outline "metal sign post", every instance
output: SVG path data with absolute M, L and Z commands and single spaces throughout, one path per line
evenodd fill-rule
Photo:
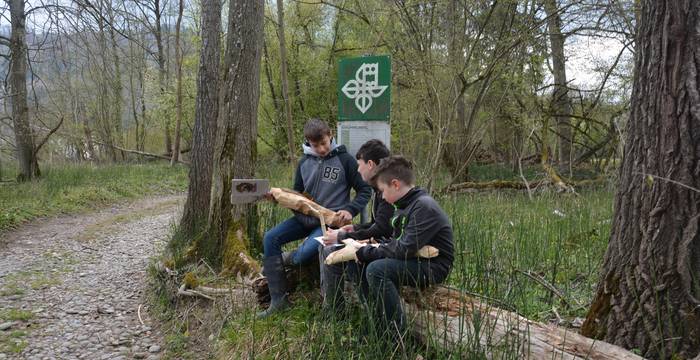
M 391 64 L 389 56 L 365 56 L 341 59 L 339 63 L 338 84 L 338 142 L 347 146 L 349 152 L 353 155 L 363 143 L 371 139 L 378 139 L 382 141 L 389 147 L 391 137 L 390 128 L 391 92 Z
M 390 121 L 391 99 L 391 62 L 389 56 L 362 56 L 364 57 L 347 58 L 339 60 L 338 85 L 338 136 L 337 141 L 347 147 L 349 153 L 354 156 L 361 145 L 372 139 L 381 140 L 389 149 L 391 140 Z M 368 218 L 368 208 L 366 207 L 361 213 L 361 222 L 365 223 Z

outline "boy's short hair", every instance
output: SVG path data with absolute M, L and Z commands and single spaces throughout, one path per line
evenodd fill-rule
M 322 140 L 324 136 L 331 136 L 331 130 L 326 122 L 317 118 L 311 118 L 305 123 L 304 128 L 304 136 L 308 141 L 317 142 Z
M 378 166 L 375 174 L 371 179 L 371 183 L 376 186 L 380 182 L 386 184 L 390 183 L 391 180 L 396 179 L 408 185 L 413 185 L 415 181 L 415 176 L 412 169 L 412 163 L 407 159 L 399 155 L 395 155 L 383 159 Z
M 371 161 L 378 165 L 382 159 L 386 158 L 390 156 L 390 152 L 383 142 L 377 139 L 371 139 L 363 144 L 358 150 L 356 154 L 356 160 L 362 160 L 366 162 Z

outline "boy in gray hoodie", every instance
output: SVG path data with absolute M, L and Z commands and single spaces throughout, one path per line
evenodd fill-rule
M 304 125 L 304 135 L 307 141 L 303 146 L 304 154 L 297 166 L 293 189 L 298 192 L 308 194 L 317 203 L 329 209 L 336 211 L 346 220 L 350 220 L 365 207 L 371 194 L 371 187 L 363 181 L 357 169 L 357 162 L 347 151 L 344 145 L 339 146 L 333 141 L 331 129 L 323 120 L 311 119 Z M 287 307 L 289 303 L 286 297 L 287 288 L 284 270 L 284 265 L 301 265 L 318 256 L 319 244 L 314 238 L 322 235 L 319 219 L 298 213 L 279 224 L 265 233 L 263 241 L 264 249 L 263 271 L 268 281 L 271 299 L 270 307 L 257 315 L 261 317 L 266 317 L 275 312 Z M 306 238 L 299 248 L 289 253 L 282 253 L 282 245 L 302 238 Z M 350 201 L 350 188 L 356 191 L 355 199 Z

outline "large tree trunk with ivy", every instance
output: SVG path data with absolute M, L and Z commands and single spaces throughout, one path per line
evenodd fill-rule
M 700 31 L 700 2 L 689 0 L 646 1 L 642 1 L 641 20 L 638 24 L 634 83 L 630 116 L 627 126 L 627 137 L 616 200 L 612 232 L 596 294 L 582 329 L 584 334 L 629 348 L 639 349 L 644 356 L 652 358 L 694 358 L 700 351 L 700 194 L 700 89 L 698 82 Z
M 193 138 L 188 193 L 179 229 L 185 234 L 192 235 L 196 232 L 198 227 L 205 225 L 209 209 L 212 173 L 212 163 L 218 111 L 220 48 L 221 12 L 222 5 L 221 0 L 202 0 L 201 31 L 202 43 L 197 82 L 197 95 L 195 111 L 195 122 L 192 136 Z
M 256 152 L 257 118 L 259 98 L 259 79 L 263 29 L 263 0 L 234 0 L 230 2 L 227 45 L 224 61 L 225 74 L 221 88 L 218 127 L 214 156 L 214 163 L 208 234 L 205 250 L 221 264 L 224 271 L 245 273 L 249 271 L 248 242 L 249 234 L 256 230 L 254 226 L 256 210 L 254 205 L 232 205 L 230 201 L 231 183 L 232 178 L 250 178 L 254 176 Z
M 35 141 L 33 132 L 30 126 L 27 99 L 26 76 L 27 72 L 26 17 L 23 0 L 9 0 L 11 18 L 10 63 L 10 72 L 9 81 L 11 96 L 12 114 L 16 151 L 19 168 L 18 181 L 25 181 L 37 178 L 40 174 L 35 148 Z

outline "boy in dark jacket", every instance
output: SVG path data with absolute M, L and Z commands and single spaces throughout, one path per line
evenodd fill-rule
M 357 240 L 374 239 L 378 241 L 384 241 L 392 235 L 391 218 L 394 212 L 393 206 L 384 200 L 379 190 L 374 188 L 372 211 L 372 222 L 364 224 L 347 225 L 338 230 L 329 230 L 324 238 L 324 246 L 320 254 L 321 290 L 324 300 L 324 306 L 327 312 L 341 310 L 342 304 L 342 281 L 345 272 L 354 282 L 359 282 L 362 269 L 359 269 L 355 263 L 351 263 L 328 265 L 324 264 L 325 258 L 332 252 L 338 249 L 334 245 L 347 238 L 351 238 Z M 382 159 L 389 157 L 390 151 L 380 140 L 372 139 L 362 145 L 356 154 L 358 170 L 362 177 L 366 181 L 373 177 Z M 366 294 L 366 286 L 363 286 L 361 294 Z M 359 287 L 367 284 L 360 283 Z
M 323 120 L 311 119 L 304 125 L 304 135 L 307 141 L 303 146 L 304 154 L 297 166 L 293 189 L 298 192 L 308 194 L 317 203 L 329 209 L 336 211 L 346 220 L 352 219 L 367 203 L 371 194 L 371 188 L 362 179 L 357 170 L 357 162 L 347 152 L 345 146 L 335 144 L 330 128 Z M 288 306 L 286 295 L 287 288 L 284 269 L 284 265 L 298 265 L 306 263 L 318 255 L 319 244 L 314 238 L 323 235 L 318 218 L 295 213 L 293 217 L 288 219 L 266 232 L 263 240 L 264 250 L 263 271 L 268 281 L 271 299 L 270 307 L 257 315 L 261 317 L 265 317 Z M 282 245 L 302 238 L 306 238 L 299 248 L 289 253 L 282 253 Z M 350 188 L 356 191 L 355 200 L 350 201 Z
M 362 224 L 347 225 L 337 230 L 329 230 L 324 240 L 325 245 L 331 245 L 339 242 L 344 239 L 349 238 L 357 240 L 363 240 L 373 238 L 377 241 L 391 236 L 392 230 L 390 220 L 394 212 L 393 206 L 385 201 L 378 189 L 373 188 L 371 222 Z M 372 139 L 363 144 L 357 151 L 356 156 L 358 167 L 358 171 L 361 175 L 363 180 L 367 182 L 374 174 L 381 160 L 390 156 L 390 152 L 383 142 L 376 139 Z
M 389 241 L 373 246 L 369 245 L 359 248 L 355 254 L 358 262 L 366 266 L 365 279 L 369 288 L 368 301 L 375 311 L 374 315 L 384 329 L 405 331 L 406 322 L 399 296 L 400 286 L 424 287 L 442 282 L 446 279 L 453 264 L 453 233 L 448 217 L 433 198 L 424 190 L 414 186 L 414 176 L 410 162 L 401 156 L 393 156 L 382 161 L 371 181 L 381 192 L 387 202 L 393 204 L 396 210 L 392 219 L 393 235 Z M 439 249 L 439 256 L 429 259 L 417 257 L 417 251 L 427 244 Z

